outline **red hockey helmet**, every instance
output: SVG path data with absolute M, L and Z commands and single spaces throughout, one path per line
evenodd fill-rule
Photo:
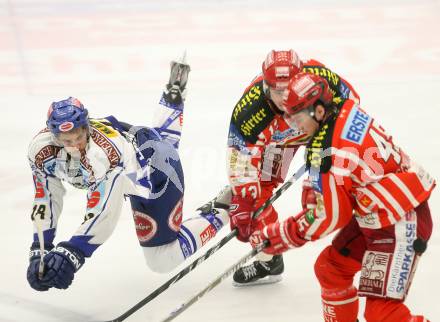
M 295 51 L 291 49 L 287 51 L 277 51 L 273 50 L 267 54 L 266 58 L 262 65 L 263 78 L 266 84 L 270 87 L 276 90 L 282 90 L 286 88 L 290 79 L 296 74 L 302 70 L 302 63 Z
M 295 114 L 310 107 L 319 100 L 326 106 L 331 104 L 333 96 L 325 79 L 314 74 L 301 72 L 295 75 L 290 81 L 287 88 L 284 93 L 283 106 L 283 110 L 290 115 Z

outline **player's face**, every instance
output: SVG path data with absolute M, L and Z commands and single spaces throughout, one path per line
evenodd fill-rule
M 85 127 L 80 127 L 64 133 L 61 133 L 56 137 L 60 144 L 64 146 L 68 152 L 72 152 L 76 150 L 83 152 L 86 148 L 88 140 L 88 129 Z
M 317 122 L 310 116 L 309 111 L 305 110 L 289 116 L 288 115 L 289 123 L 294 123 L 297 127 L 300 130 L 306 134 L 310 137 L 318 130 L 319 124 L 318 122 Z
M 273 88 L 269 87 L 270 98 L 277 107 L 278 109 L 283 110 L 283 97 L 284 89 L 282 90 L 277 90 Z

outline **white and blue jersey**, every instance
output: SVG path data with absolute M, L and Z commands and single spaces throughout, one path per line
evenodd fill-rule
M 160 271 L 171 269 L 209 240 L 228 219 L 227 213 L 198 216 L 187 225 L 182 225 L 183 194 L 184 190 L 183 172 L 177 150 L 180 136 L 181 117 L 171 110 L 172 120 L 166 127 L 149 128 L 145 127 L 132 127 L 111 116 L 103 119 L 90 119 L 88 144 L 85 153 L 69 153 L 46 128 L 34 137 L 29 147 L 28 156 L 33 173 L 35 188 L 35 194 L 32 217 L 34 221 L 34 241 L 38 241 L 37 231 L 40 224 L 44 236 L 45 244 L 52 244 L 56 234 L 57 224 L 63 208 L 63 199 L 65 194 L 64 181 L 78 188 L 87 190 L 87 205 L 83 221 L 69 241 L 75 247 L 82 251 L 87 258 L 112 234 L 120 214 L 124 196 L 129 196 L 133 212 L 133 217 L 139 242 L 143 248 L 147 262 L 153 270 Z M 151 258 L 159 254 L 156 250 L 152 256 L 150 248 L 159 248 L 168 253 L 168 258 L 160 261 Z

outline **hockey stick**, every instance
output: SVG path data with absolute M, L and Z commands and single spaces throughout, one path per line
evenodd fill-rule
M 182 278 L 217 251 L 237 235 L 237 229 L 234 229 L 226 236 L 202 255 L 154 291 L 120 316 L 107 322 L 119 322 L 123 321 L 141 308 Z M 306 169 L 305 165 L 304 165 L 287 181 L 258 209 L 253 213 L 253 218 L 257 218 L 265 209 L 281 196 L 282 193 L 286 190 L 304 174 Z
M 171 321 L 183 312 L 190 306 L 196 302 L 207 293 L 222 282 L 225 279 L 236 271 L 244 264 L 253 257 L 264 249 L 267 245 L 269 241 L 265 241 L 265 242 L 259 245 L 254 249 L 244 256 L 237 262 L 231 266 L 222 274 L 209 284 L 205 288 L 183 304 L 178 308 L 170 313 L 168 317 L 159 322 L 167 322 Z
M 42 228 L 42 225 L 40 221 L 42 219 L 40 219 L 37 214 L 34 219 L 34 221 L 36 225 L 37 230 L 37 234 L 40 246 L 40 260 L 39 265 L 38 276 L 40 280 L 43 278 L 44 272 L 44 258 L 45 254 L 44 241 L 44 236 Z

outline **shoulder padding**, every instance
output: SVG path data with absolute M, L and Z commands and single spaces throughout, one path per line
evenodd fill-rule
M 242 136 L 244 140 L 253 144 L 257 141 L 259 135 L 272 121 L 275 115 L 274 111 L 271 108 L 268 101 L 263 92 L 263 82 L 261 81 L 256 83 L 245 92 L 237 103 L 232 113 L 231 122 Z

